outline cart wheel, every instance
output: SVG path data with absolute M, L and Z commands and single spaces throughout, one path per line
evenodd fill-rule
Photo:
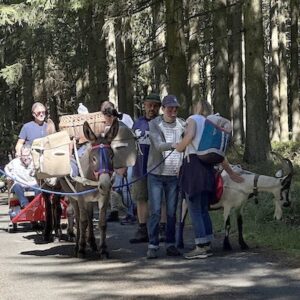
M 11 221 L 8 225 L 8 233 L 13 233 L 17 231 L 17 223 L 13 223 Z

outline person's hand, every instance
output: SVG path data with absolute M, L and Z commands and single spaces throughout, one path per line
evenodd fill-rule
M 241 183 L 244 182 L 244 179 L 239 173 L 232 171 L 233 172 L 229 172 L 228 175 L 229 175 L 231 180 L 237 183 Z

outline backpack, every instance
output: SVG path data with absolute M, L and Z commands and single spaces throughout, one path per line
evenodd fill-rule
M 218 114 L 210 115 L 206 118 L 202 116 L 191 116 L 196 121 L 197 125 L 197 129 L 198 135 L 194 139 L 192 143 L 195 149 L 198 156 L 203 162 L 211 164 L 216 164 L 220 163 L 224 160 L 225 154 L 231 134 L 232 127 L 230 121 L 223 117 Z

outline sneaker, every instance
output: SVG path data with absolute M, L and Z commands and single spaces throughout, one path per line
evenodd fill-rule
M 173 245 L 172 245 L 166 248 L 166 255 L 169 256 L 180 256 L 181 254 L 179 250 Z
M 136 233 L 135 234 L 134 238 L 130 239 L 129 242 L 134 244 L 139 243 L 145 243 L 149 242 L 147 228 L 146 226 L 141 227 L 140 225 Z
M 206 245 L 208 246 L 204 246 L 204 248 L 206 251 L 208 257 L 212 256 L 213 254 L 212 248 L 211 245 Z
M 106 220 L 108 222 L 119 222 L 119 218 L 118 211 L 114 211 L 110 212 L 110 213 Z
M 208 255 L 204 247 L 202 247 L 196 246 L 195 249 L 183 255 L 187 259 L 195 259 L 199 258 L 203 259 L 208 257 Z
M 147 259 L 155 259 L 159 256 L 157 254 L 158 250 L 156 249 L 149 248 L 147 251 Z

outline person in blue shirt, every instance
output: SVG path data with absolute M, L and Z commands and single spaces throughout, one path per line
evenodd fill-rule
M 132 187 L 132 192 L 133 198 L 136 202 L 137 206 L 137 213 L 139 224 L 139 226 L 134 236 L 130 241 L 130 243 L 141 243 L 148 242 L 148 233 L 147 229 L 148 213 L 148 205 L 147 198 L 148 200 L 147 178 L 148 177 L 144 175 L 147 174 L 147 167 L 150 144 L 149 133 L 149 122 L 153 119 L 158 116 L 161 105 L 161 100 L 159 95 L 154 93 L 150 93 L 143 101 L 144 107 L 144 115 L 135 121 L 132 128 L 136 135 L 137 136 L 141 152 L 138 156 L 135 166 L 133 168 L 133 181 L 137 180 Z
M 15 148 L 16 156 L 21 156 L 21 150 L 24 144 L 31 146 L 34 139 L 45 137 L 47 135 L 55 132 L 55 127 L 53 122 L 49 118 L 46 122 L 46 109 L 43 104 L 39 102 L 35 102 L 32 106 L 32 115 L 35 120 L 25 123 L 21 129 L 17 143 Z

